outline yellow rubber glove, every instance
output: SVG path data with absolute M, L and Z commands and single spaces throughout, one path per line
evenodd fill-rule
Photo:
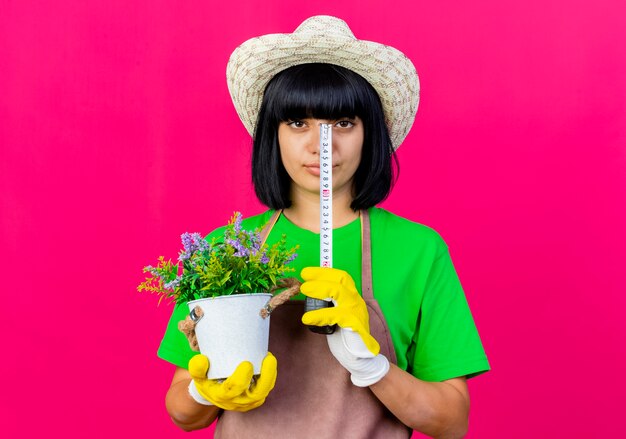
M 333 333 L 326 336 L 330 351 L 338 362 L 349 372 L 353 384 L 360 387 L 370 386 L 383 379 L 390 369 L 389 360 L 380 351 L 380 347 L 377 341 L 371 336 L 369 328 L 369 317 L 366 304 L 356 289 L 354 281 L 348 273 L 338 269 L 315 267 L 309 267 L 302 270 L 301 276 L 305 281 L 301 287 L 301 292 L 310 297 L 323 300 L 331 299 L 336 306 L 305 313 L 302 318 L 303 324 L 321 326 L 338 324 L 339 328 Z
M 302 270 L 301 275 L 305 282 L 301 286 L 300 291 L 308 297 L 322 300 L 331 299 L 335 306 L 312 311 L 305 313 L 302 318 L 302 322 L 306 325 L 323 326 L 336 324 L 342 328 L 349 328 L 360 336 L 365 346 L 374 356 L 379 353 L 380 347 L 377 341 L 370 335 L 369 324 L 369 317 L 365 302 L 357 290 L 353 278 L 346 272 L 340 269 L 316 267 L 307 267 Z
M 209 361 L 207 357 L 200 354 L 193 357 L 189 363 L 189 371 L 193 379 L 191 386 L 194 386 L 200 396 L 212 404 L 225 410 L 245 412 L 258 407 L 262 405 L 270 391 L 274 388 L 277 374 L 277 361 L 273 354 L 268 353 L 262 363 L 259 377 L 253 383 L 253 365 L 247 361 L 241 363 L 230 377 L 222 381 L 206 379 L 209 368 Z M 200 403 L 207 404 L 199 401 L 190 386 L 190 393 L 194 399 Z

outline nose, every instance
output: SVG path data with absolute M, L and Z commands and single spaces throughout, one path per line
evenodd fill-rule
M 310 128 L 307 135 L 307 147 L 310 153 L 315 155 L 319 155 L 320 149 L 320 130 L 324 120 L 314 119 L 310 123 Z
M 332 150 L 332 125 L 329 121 L 325 120 L 316 120 L 311 131 L 310 147 L 312 152 L 316 154 L 320 154 L 320 147 L 326 147 Z
M 320 149 L 320 135 L 319 124 L 314 124 L 312 129 L 310 130 L 310 134 L 308 140 L 308 148 L 311 153 L 318 156 Z

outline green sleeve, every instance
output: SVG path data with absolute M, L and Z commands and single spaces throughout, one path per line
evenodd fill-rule
M 157 352 L 158 357 L 177 366 L 187 369 L 189 360 L 197 353 L 190 348 L 187 338 L 182 332 L 178 330 L 178 322 L 185 319 L 189 312 L 187 304 L 183 303 L 175 307 L 170 319 L 165 333 Z
M 490 366 L 486 357 L 463 290 L 450 257 L 447 247 L 443 247 L 434 261 L 427 278 L 416 330 L 411 348 L 413 352 L 413 374 L 424 381 L 439 381 L 464 376 L 469 378 L 489 370 Z

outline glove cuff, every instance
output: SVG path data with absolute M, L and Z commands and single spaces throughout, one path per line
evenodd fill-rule
M 367 360 L 367 367 L 357 371 L 351 371 L 351 380 L 354 385 L 358 387 L 368 387 L 378 382 L 388 373 L 390 366 L 388 359 L 383 354 L 379 354 L 372 358 Z
M 210 406 L 215 405 L 209 401 L 200 394 L 195 384 L 194 380 L 191 380 L 191 381 L 188 387 L 188 391 L 190 395 L 194 401 L 201 405 Z

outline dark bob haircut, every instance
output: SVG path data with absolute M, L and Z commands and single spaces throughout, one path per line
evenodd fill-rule
M 310 118 L 334 120 L 344 117 L 358 117 L 363 121 L 364 139 L 360 164 L 354 176 L 353 200 L 350 207 L 354 210 L 369 208 L 384 200 L 390 193 L 394 180 L 393 162 L 397 175 L 398 165 L 385 122 L 380 98 L 374 89 L 364 78 L 350 70 L 336 65 L 314 63 L 293 66 L 277 74 L 267 85 L 259 113 L 253 142 L 252 165 L 252 177 L 256 195 L 261 202 L 272 209 L 288 208 L 291 204 L 290 195 L 291 180 L 282 163 L 278 141 L 278 127 L 281 122 Z

